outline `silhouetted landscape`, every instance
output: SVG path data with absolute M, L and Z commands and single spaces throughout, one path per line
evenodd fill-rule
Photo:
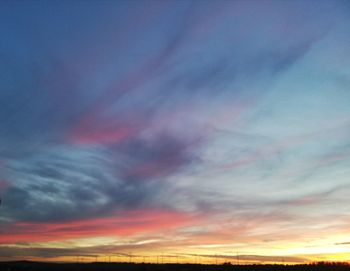
M 228 263 L 220 265 L 183 264 L 151 264 L 143 263 L 142 264 L 126 263 L 50 263 L 22 261 L 16 262 L 4 262 L 0 263 L 0 271 L 20 271 L 24 270 L 47 271 L 68 271 L 89 270 L 93 271 L 97 270 L 101 271 L 106 270 L 137 271 L 205 271 L 227 271 L 231 270 L 248 271 L 263 271 L 267 270 L 276 271 L 282 270 L 291 271 L 301 271 L 305 270 L 312 271 L 335 270 L 341 271 L 344 270 L 350 270 L 350 265 L 347 263 L 326 263 L 322 262 L 309 264 L 291 265 L 270 264 L 262 265 L 232 265 Z

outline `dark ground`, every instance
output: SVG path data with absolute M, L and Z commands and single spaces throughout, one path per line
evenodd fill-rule
M 21 261 L 19 262 L 0 262 L 0 271 L 45 271 L 102 271 L 106 270 L 111 271 L 228 271 L 232 270 L 243 271 L 281 271 L 297 271 L 301 270 L 314 271 L 332 270 L 341 271 L 350 271 L 350 264 L 322 263 L 303 265 L 232 265 L 228 264 L 218 265 L 179 264 L 141 264 L 119 263 L 43 263 L 35 262 Z

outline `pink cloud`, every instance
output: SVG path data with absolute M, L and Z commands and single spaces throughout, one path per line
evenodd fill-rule
M 133 128 L 122 121 L 116 118 L 103 118 L 96 115 L 89 114 L 80 120 L 80 121 L 74 128 L 69 131 L 68 138 L 70 143 L 77 144 L 112 143 L 117 143 L 127 138 L 135 132 Z
M 101 144 L 108 143 L 117 143 L 124 140 L 125 139 L 132 133 L 131 129 L 128 127 L 117 127 L 119 128 L 112 129 L 108 129 L 93 131 L 94 130 L 88 131 L 77 130 L 73 132 L 70 138 L 70 142 L 76 144 L 86 144 L 103 143 Z
M 7 181 L 3 180 L 0 180 L 0 192 L 6 190 L 9 186 L 10 185 Z
M 199 219 L 199 218 L 190 214 L 176 211 L 159 209 L 146 209 L 133 211 L 117 212 L 112 216 L 100 218 L 82 220 L 69 222 L 51 223 L 18 222 L 8 227 L 3 226 L 1 230 L 0 243 L 7 244 L 19 242 L 34 242 L 58 240 L 62 240 L 74 238 L 105 236 L 128 236 L 136 234 L 143 233 L 167 230 L 187 225 Z

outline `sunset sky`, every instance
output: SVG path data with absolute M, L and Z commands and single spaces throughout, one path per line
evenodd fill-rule
M 350 1 L 321 0 L 173 1 L 140 0 L 136 1 L 4 1 L 0 2 L 0 198 L 0 260 L 91 261 L 100 260 L 166 262 L 275 262 L 296 263 L 323 260 L 350 261 Z

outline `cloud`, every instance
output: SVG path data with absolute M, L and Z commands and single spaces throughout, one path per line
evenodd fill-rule
M 190 214 L 182 213 L 173 210 L 159 209 L 140 209 L 138 210 L 114 212 L 107 217 L 80 220 L 76 219 L 72 222 L 58 223 L 46 223 L 18 222 L 8 226 L 4 225 L 1 227 L 2 235 L 0 238 L 2 244 L 8 244 L 20 242 L 38 242 L 58 240 L 63 240 L 88 237 L 93 236 L 118 236 L 120 237 L 150 232 L 168 231 L 173 228 L 184 226 L 200 219 Z
M 295 237 L 304 223 L 312 229 L 312 220 L 327 228 L 326 218 L 333 212 L 342 217 L 347 207 L 338 196 L 347 181 L 349 100 L 346 90 L 346 54 L 348 15 L 343 12 L 343 4 L 323 2 L 316 6 L 312 3 L 240 2 L 169 2 L 155 4 L 114 3 L 60 4 L 35 6 L 28 3 L 21 9 L 15 4 L 6 4 L 0 12 L 0 28 L 7 37 L 0 49 L 0 189 L 2 201 L 0 219 L 7 231 L 16 230 L 13 239 L 6 239 L 8 243 L 26 240 L 52 239 L 54 234 L 66 238 L 112 233 L 114 228 L 130 233 L 162 230 L 148 218 L 159 215 L 150 210 L 164 210 L 159 219 L 160 225 L 178 221 L 180 228 L 188 222 L 194 227 L 179 230 L 180 237 L 192 237 L 201 245 L 211 245 L 218 240 L 224 244 L 235 241 L 234 233 L 241 234 L 240 241 L 254 242 L 272 234 L 288 239 Z M 208 224 L 201 232 L 189 233 L 197 224 L 186 216 L 207 215 Z M 126 221 L 126 227 L 117 219 L 130 214 L 145 216 L 145 222 Z M 43 226 L 48 236 L 32 229 Z M 194 241 L 182 240 L 184 245 L 196 245 Z M 340 208 L 326 207 L 327 203 L 339 204 Z M 215 228 L 218 218 L 223 228 Z M 134 214 L 147 209 L 150 213 Z M 314 238 L 309 229 L 305 233 Z M 47 254 L 63 253 L 57 250 Z
M 116 210 L 129 210 L 143 206 L 157 206 L 161 207 L 167 205 L 167 199 L 168 195 L 164 194 L 166 184 L 165 179 L 183 167 L 189 166 L 196 159 L 191 149 L 193 144 L 185 138 L 181 139 L 163 133 L 159 135 L 155 134 L 150 138 L 137 138 L 129 139 L 124 143 L 106 148 L 102 146 L 88 147 L 62 146 L 44 149 L 32 156 L 14 160 L 9 163 L 8 170 L 12 178 L 12 184 L 7 190 L 3 198 L 3 216 L 14 220 L 33 221 L 62 221 L 107 215 Z
M 83 217 L 103 215 L 114 209 L 131 208 L 139 206 L 145 201 L 147 197 L 152 195 L 156 188 L 149 187 L 145 183 L 141 189 L 142 184 L 137 185 L 132 183 L 128 183 L 113 176 L 105 166 L 100 163 L 104 156 L 95 152 L 72 149 L 58 153 L 54 150 L 39 155 L 31 159 L 16 162 L 12 169 L 13 176 L 20 179 L 26 176 L 21 182 L 18 181 L 9 188 L 4 196 L 4 212 L 6 216 L 16 220 L 39 221 L 56 221 L 78 219 Z

